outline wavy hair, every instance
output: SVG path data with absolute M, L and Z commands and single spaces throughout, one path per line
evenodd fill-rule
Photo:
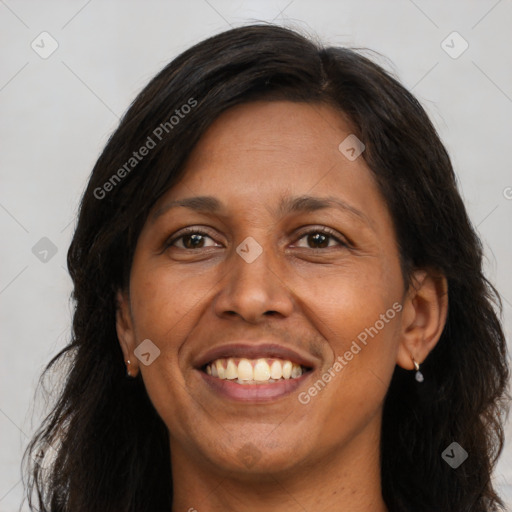
M 147 395 L 141 375 L 128 379 L 115 327 L 116 291 L 126 289 L 136 242 L 152 205 L 183 176 L 184 163 L 202 134 L 221 113 L 235 105 L 259 99 L 329 104 L 351 123 L 353 133 L 367 145 L 363 155 L 391 212 L 399 246 L 404 282 L 408 286 L 414 269 L 429 268 L 448 278 L 449 312 L 442 336 L 421 367 L 426 380 L 418 387 L 412 373 L 396 367 L 385 399 L 381 441 L 381 472 L 383 499 L 391 512 L 487 512 L 501 510 L 503 506 L 490 478 L 504 443 L 503 426 L 509 407 L 507 347 L 500 320 L 502 305 L 498 293 L 483 273 L 483 249 L 461 198 L 449 156 L 421 104 L 393 75 L 357 49 L 326 46 L 312 37 L 272 24 L 258 23 L 229 30 L 209 38 L 184 51 L 155 76 L 131 104 L 97 160 L 80 203 L 77 226 L 66 258 L 73 285 L 74 314 L 70 341 L 45 367 L 40 380 L 59 362 L 67 365 L 60 369 L 62 384 L 54 404 L 31 440 L 23 456 L 25 493 L 32 511 L 35 491 L 41 512 L 153 512 L 171 509 L 173 495 L 168 432 Z M 454 440 L 470 454 L 468 460 L 454 470 L 440 456 Z M 133 161 L 134 151 L 148 144 L 149 136 L 156 145 L 142 158 Z

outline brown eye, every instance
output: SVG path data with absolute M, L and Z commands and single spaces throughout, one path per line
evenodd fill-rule
M 208 234 L 202 231 L 194 230 L 189 231 L 181 234 L 181 235 L 170 240 L 166 244 L 166 248 L 173 246 L 180 249 L 189 250 L 200 249 L 205 247 L 205 240 L 208 239 L 213 240 Z M 181 240 L 181 246 L 175 243 Z
M 329 241 L 333 240 L 343 247 L 348 247 L 348 244 L 344 242 L 337 236 L 332 231 L 325 228 L 318 228 L 307 231 L 301 234 L 299 240 L 305 238 L 307 239 L 308 248 L 316 249 L 320 249 L 332 247 L 333 246 L 329 246 Z
M 314 248 L 323 248 L 328 246 L 329 244 L 329 240 L 330 236 L 322 233 L 316 233 L 312 234 L 305 235 L 307 236 L 307 240 L 309 244 L 317 245 L 318 246 Z
M 203 235 L 199 234 L 193 234 L 191 235 L 185 235 L 181 237 L 179 237 L 183 240 L 183 244 L 186 249 L 192 249 L 199 248 L 203 247 L 205 239 Z

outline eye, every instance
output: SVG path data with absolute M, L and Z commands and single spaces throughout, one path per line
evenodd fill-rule
M 206 238 L 213 240 L 206 232 L 199 230 L 195 228 L 191 228 L 184 232 L 182 231 L 180 236 L 175 237 L 170 240 L 165 244 L 165 248 L 173 246 L 183 249 L 187 250 L 200 249 L 205 247 L 204 242 Z M 175 244 L 177 241 L 181 241 L 182 245 L 181 247 Z
M 307 236 L 306 240 L 308 244 L 316 245 L 321 247 L 307 247 L 309 248 L 316 249 L 329 248 L 329 239 L 336 241 L 340 245 L 348 248 L 349 244 L 345 242 L 333 231 L 328 228 L 323 227 L 321 228 L 316 228 L 303 232 L 299 236 L 299 241 Z
M 214 240 L 207 232 L 199 230 L 196 228 L 190 228 L 181 232 L 180 235 L 169 240 L 165 244 L 166 249 L 173 246 L 181 249 L 188 250 L 201 249 L 206 247 L 205 242 L 206 239 Z M 317 247 L 305 247 L 307 248 L 318 249 L 329 248 L 329 241 L 333 240 L 343 247 L 349 247 L 349 244 L 345 242 L 338 236 L 336 232 L 324 227 L 318 228 L 310 229 L 299 234 L 299 241 L 307 236 L 307 243 L 319 246 Z M 181 246 L 175 243 L 181 242 Z

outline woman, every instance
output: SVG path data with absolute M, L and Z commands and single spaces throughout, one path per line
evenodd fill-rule
M 46 371 L 62 357 L 71 361 L 62 395 L 25 454 L 53 451 L 56 460 L 29 464 L 28 497 L 36 487 L 41 511 L 258 511 L 263 510 L 356 511 L 494 511 L 502 505 L 490 478 L 503 444 L 502 415 L 506 410 L 507 348 L 494 303 L 501 307 L 496 291 L 482 273 L 482 249 L 459 194 L 449 157 L 428 117 L 415 98 L 377 64 L 346 48 L 326 48 L 289 29 L 263 24 L 233 29 L 195 45 L 166 66 L 136 98 L 96 163 L 82 201 L 77 228 L 67 257 L 76 301 L 72 342 L 48 364 Z

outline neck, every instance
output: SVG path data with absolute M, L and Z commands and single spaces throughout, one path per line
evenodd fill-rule
M 197 460 L 181 448 L 179 443 L 171 441 L 174 498 L 172 511 L 207 512 L 259 512 L 263 510 L 276 510 L 277 506 L 285 510 L 313 510 L 321 512 L 388 512 L 381 495 L 380 462 L 379 456 L 380 442 L 380 416 L 348 443 L 340 447 L 335 447 L 324 457 L 312 457 L 295 465 L 293 470 L 266 472 L 261 471 L 243 475 L 234 470 L 214 466 L 209 459 Z

